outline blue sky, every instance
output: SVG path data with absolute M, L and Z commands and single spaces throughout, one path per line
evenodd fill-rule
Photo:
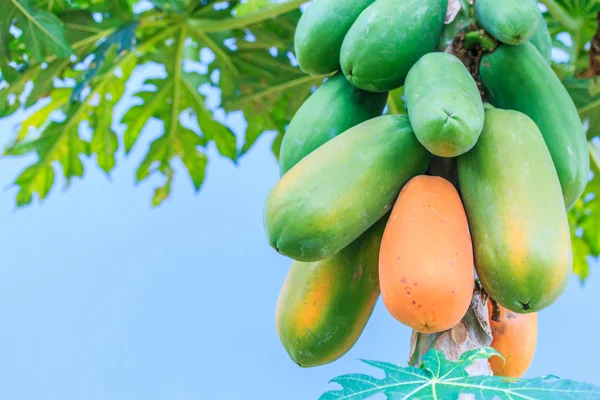
M 0 240 L 4 252 L 0 266 L 0 398 L 20 400 L 89 400 L 314 399 L 330 388 L 328 380 L 344 373 L 374 371 L 357 361 L 361 358 L 406 363 L 410 331 L 387 314 L 381 300 L 357 345 L 342 359 L 327 366 L 302 370 L 289 359 L 278 339 L 274 324 L 275 304 L 290 262 L 268 247 L 262 225 L 262 205 L 267 192 L 277 182 L 278 170 L 270 149 L 271 136 L 265 135 L 237 167 L 211 153 L 207 181 L 200 195 L 195 195 L 184 172 L 177 174 L 173 198 L 157 209 L 150 208 L 151 191 L 157 180 L 134 186 L 134 170 L 158 126 L 151 126 L 147 136 L 129 158 L 119 157 L 118 166 L 109 180 L 88 160 L 85 180 L 75 180 L 66 194 L 57 186 L 45 203 L 16 211 L 14 204 L 15 189 L 7 189 L 16 175 L 31 159 L 0 159 Z M 566 293 L 555 305 L 541 313 L 538 349 L 528 377 L 551 374 L 600 384 L 597 367 L 600 350 L 591 339 L 600 326 L 596 308 L 600 301 L 600 276 L 594 268 L 585 288 L 573 277 Z M 22 115 L 0 121 L 3 141 Z

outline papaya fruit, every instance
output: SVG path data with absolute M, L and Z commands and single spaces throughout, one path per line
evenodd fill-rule
M 350 82 L 359 88 L 374 92 L 385 92 L 402 86 L 410 68 L 424 54 L 434 51 L 440 38 L 448 5 L 447 0 L 406 0 L 399 2 L 395 0 L 378 0 L 361 13 L 344 38 L 340 56 L 342 70 Z
M 309 154 L 285 174 L 267 196 L 264 209 L 264 224 L 269 243 L 283 255 L 299 261 L 319 261 L 337 253 L 357 238 L 389 211 L 402 186 L 412 177 L 426 171 L 431 157 L 415 138 L 406 115 L 386 115 L 369 120 L 350 129 L 329 141 Z
M 449 329 L 461 321 L 470 305 L 474 287 L 474 264 L 472 246 L 465 211 L 457 191 L 451 183 L 440 177 L 422 175 L 412 179 L 403 188 L 395 204 L 384 232 L 380 250 L 379 273 L 382 299 L 389 313 L 400 322 L 419 332 L 430 334 Z
M 529 116 L 534 121 L 541 131 L 552 158 L 561 183 L 566 208 L 570 209 L 583 192 L 587 184 L 590 166 L 584 129 L 576 107 L 567 91 L 548 63 L 532 43 L 526 43 L 520 46 L 501 46 L 493 52 L 483 57 L 480 66 L 480 76 L 491 103 L 497 107 L 519 111 Z
M 516 378 L 522 377 L 529 367 L 533 359 L 536 349 L 538 330 L 538 313 L 522 314 L 518 314 L 499 306 L 500 315 L 499 323 L 491 319 L 493 312 L 492 302 L 488 300 L 488 309 L 493 340 L 491 346 L 503 356 L 504 360 L 497 356 L 492 356 L 489 360 L 494 375 Z
M 362 11 L 376 0 L 313 0 L 301 17 L 297 25 L 294 38 L 295 53 L 299 66 L 304 72 L 314 75 L 325 75 L 340 69 L 340 50 L 345 36 L 350 28 Z
M 276 309 L 276 328 L 281 342 L 293 361 L 302 367 L 311 367 L 323 365 L 338 359 L 352 348 L 362 333 L 372 313 L 380 293 L 378 275 L 378 262 L 381 239 L 387 218 L 384 217 L 356 240 L 338 253 L 324 260 L 310 263 L 295 261 L 289 271 L 279 297 Z
M 562 200 L 560 184 L 549 153 L 538 127 L 527 115 L 516 111 L 487 108 L 484 127 L 478 142 L 472 150 L 458 158 L 458 174 L 461 193 L 467 214 L 474 248 L 476 269 L 480 280 L 487 293 L 502 306 L 514 312 L 523 313 L 537 312 L 552 304 L 563 292 L 566 286 L 573 259 L 567 214 Z
M 524 43 L 530 39 L 535 33 L 539 25 L 539 10 L 537 6 L 537 1 L 529 0 L 477 0 L 474 5 L 476 18 L 480 24 L 488 33 L 501 42 L 512 45 L 519 45 Z
M 532 43 L 542 55 L 546 60 L 549 64 L 551 62 L 552 52 L 552 39 L 549 30 L 542 13 L 540 12 L 538 13 L 540 22 L 539 23 L 538 28 L 530 40 L 530 43 Z
M 484 118 L 483 104 L 476 82 L 462 62 L 455 56 L 447 53 L 435 52 L 424 55 L 409 71 L 405 85 L 405 94 L 410 122 L 417 138 L 422 145 L 433 154 L 440 157 L 456 157 L 470 150 L 475 144 L 483 128 Z
M 281 175 L 283 175 L 303 158 L 329 140 L 350 128 L 367 120 L 381 115 L 386 104 L 387 98 L 387 93 L 372 93 L 360 90 L 349 83 L 341 72 L 324 82 L 322 86 L 306 100 L 293 117 L 284 135 L 281 147 L 279 162 Z

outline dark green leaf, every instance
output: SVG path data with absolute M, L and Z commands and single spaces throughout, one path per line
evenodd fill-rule
M 16 12 L 17 24 L 23 31 L 23 39 L 27 46 L 29 51 L 37 60 L 42 61 L 48 56 L 65 57 L 74 54 L 64 35 L 64 28 L 61 20 L 53 14 L 47 11 L 30 7 L 28 1 L 6 0 L 9 11 L 11 7 Z
M 423 365 L 419 368 L 374 361 L 364 361 L 364 362 L 385 372 L 386 376 L 381 379 L 361 374 L 346 375 L 335 378 L 331 381 L 340 385 L 342 389 L 325 393 L 319 399 L 324 400 L 359 400 L 366 399 L 381 393 L 391 399 L 458 399 L 463 397 L 475 400 L 496 399 L 500 400 L 527 399 L 600 399 L 600 388 L 593 385 L 567 380 L 561 380 L 555 377 L 544 377 L 528 380 L 489 376 L 469 376 L 466 368 L 478 359 L 485 359 L 498 354 L 495 350 L 486 347 L 475 350 L 467 351 L 455 362 L 447 360 L 444 354 L 436 349 L 430 350 L 423 358 Z
M 124 52 L 130 50 L 134 43 L 135 39 L 135 31 L 138 25 L 138 21 L 134 21 L 117 30 L 107 37 L 91 54 L 93 58 L 90 67 L 86 70 L 81 79 L 74 88 L 70 101 L 76 101 L 80 100 L 81 93 L 88 83 L 96 76 L 103 66 L 108 53 L 115 47 L 118 56 L 122 56 Z
M 575 79 L 569 78 L 563 82 L 576 105 L 580 115 L 586 126 L 588 126 L 587 134 L 588 138 L 600 135 L 600 85 L 592 79 Z

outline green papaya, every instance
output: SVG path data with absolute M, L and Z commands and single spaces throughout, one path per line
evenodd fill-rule
M 484 56 L 480 65 L 480 77 L 490 102 L 497 107 L 519 111 L 529 116 L 536 123 L 543 135 L 552 156 L 561 184 L 566 207 L 570 209 L 583 192 L 588 181 L 589 173 L 589 159 L 584 129 L 576 107 L 567 91 L 548 63 L 530 42 L 519 46 L 501 46 L 493 52 Z
M 543 14 L 539 11 L 539 23 L 538 28 L 534 34 L 531 38 L 530 41 L 537 49 L 548 62 L 550 63 L 552 55 L 552 40 L 547 24 L 544 19 Z
M 378 274 L 379 251 L 383 233 L 388 218 L 384 217 L 356 240 L 338 253 L 324 260 L 310 263 L 294 261 L 289 271 L 278 300 L 276 310 L 276 328 L 281 342 L 293 361 L 302 367 L 311 367 L 323 365 L 337 360 L 351 349 L 360 337 L 372 313 L 380 293 Z
M 406 103 L 411 124 L 417 138 L 422 145 L 434 155 L 442 157 L 456 157 L 470 150 L 475 144 L 483 128 L 484 118 L 483 104 L 476 82 L 462 62 L 455 56 L 447 53 L 436 52 L 425 55 L 411 68 L 407 77 L 405 87 Z
M 513 45 L 519 45 L 524 43 L 532 37 L 538 28 L 539 22 L 539 11 L 537 5 L 537 1 L 529 0 L 477 0 L 475 3 L 475 15 L 479 23 L 488 33 L 501 42 Z
M 343 72 L 351 83 L 362 89 L 374 92 L 385 92 L 402 86 L 409 70 L 424 54 L 434 51 L 440 38 L 448 4 L 447 0 L 406 0 L 399 2 L 395 0 L 378 0 L 367 8 L 358 18 L 347 33 L 342 45 L 340 59 Z
M 314 75 L 324 75 L 338 70 L 340 66 L 340 50 L 345 36 L 350 28 L 362 11 L 376 0 L 313 0 L 301 17 L 296 28 L 294 40 L 295 53 L 299 66 L 304 72 Z
M 487 109 L 485 115 L 485 125 L 478 142 L 472 150 L 458 158 L 458 171 L 459 183 L 472 237 L 478 277 L 487 293 L 502 306 L 518 313 L 527 313 L 540 311 L 554 302 L 565 290 L 572 265 L 572 255 L 569 225 L 561 194 L 560 184 L 547 148 L 536 124 L 525 114 L 513 110 Z
M 340 72 L 327 80 L 316 92 L 309 97 L 296 113 L 289 125 L 283 139 L 280 154 L 280 174 L 283 175 L 303 158 L 321 145 L 350 128 L 367 120 L 381 115 L 387 100 L 387 93 L 372 93 L 360 90 L 348 82 L 344 75 Z
M 267 196 L 264 208 L 264 225 L 270 245 L 282 254 L 298 261 L 318 261 L 334 255 L 356 239 L 391 209 L 394 201 L 404 184 L 413 177 L 426 171 L 431 157 L 416 139 L 406 115 L 385 115 L 363 122 L 329 141 L 309 154 L 285 174 Z

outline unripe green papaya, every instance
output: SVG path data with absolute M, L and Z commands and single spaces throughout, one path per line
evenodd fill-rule
M 361 90 L 350 84 L 341 72 L 330 78 L 313 94 L 309 97 L 296 113 L 290 123 L 284 136 L 280 152 L 280 174 L 283 175 L 303 158 L 321 145 L 350 128 L 367 120 L 381 115 L 387 100 L 387 93 L 372 93 Z
M 538 28 L 535 33 L 530 40 L 530 41 L 550 64 L 552 53 L 552 39 L 547 25 L 541 12 L 539 12 L 539 23 Z
M 502 306 L 518 313 L 538 312 L 551 304 L 564 292 L 572 265 L 572 252 L 568 220 L 562 198 L 560 184 L 549 153 L 538 127 L 527 115 L 513 110 L 487 109 L 485 115 L 485 125 L 478 142 L 472 150 L 458 158 L 458 171 L 460 190 L 467 214 L 474 247 L 477 274 L 486 292 Z
M 301 17 L 296 28 L 294 42 L 295 52 L 299 66 L 304 72 L 314 75 L 324 75 L 338 70 L 340 66 L 340 51 L 345 35 L 362 11 L 376 0 L 313 0 Z
M 483 128 L 484 118 L 483 102 L 476 83 L 464 64 L 455 56 L 447 53 L 435 52 L 423 56 L 410 70 L 406 80 L 405 89 L 406 103 L 411 124 L 419 142 L 433 154 L 442 157 L 456 157 L 470 150 L 475 144 Z
M 393 203 L 404 184 L 413 177 L 426 171 L 430 161 L 430 155 L 415 138 L 406 115 L 385 115 L 367 121 L 352 128 L 329 141 L 309 154 L 285 174 L 267 196 L 264 211 L 264 223 L 269 243 L 282 254 L 298 261 L 318 261 L 334 255 L 356 239 L 391 209 Z
M 337 360 L 351 349 L 360 337 L 372 313 L 380 293 L 378 274 L 379 253 L 383 232 L 388 218 L 384 217 L 356 240 L 338 253 L 324 260 L 310 263 L 295 261 L 289 271 L 278 300 L 276 311 L 276 328 L 282 344 L 294 362 L 303 367 L 311 367 L 323 365 Z
M 502 45 L 492 53 L 485 55 L 480 63 L 480 76 L 491 103 L 500 108 L 516 110 L 528 115 L 537 125 L 542 133 L 554 162 L 561 184 L 566 208 L 570 209 L 583 192 L 587 184 L 589 176 L 589 159 L 585 134 L 577 109 L 567 91 L 548 63 L 530 42 L 519 46 Z
M 410 68 L 423 55 L 435 50 L 441 35 L 448 3 L 444 0 L 378 0 L 366 9 L 358 18 L 347 33 L 342 46 L 340 58 L 343 72 L 351 83 L 362 89 L 375 92 L 388 91 L 402 86 Z
M 485 30 L 495 38 L 504 43 L 514 45 L 519 45 L 524 43 L 532 37 L 538 28 L 539 22 L 539 11 L 537 7 L 537 1 L 529 0 L 477 0 L 475 3 L 475 14 L 478 21 Z

